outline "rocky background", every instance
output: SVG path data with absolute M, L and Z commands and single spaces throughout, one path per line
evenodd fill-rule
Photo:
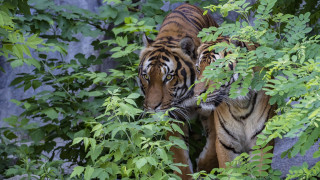
M 24 66 L 13 69 L 11 68 L 9 63 L 6 63 L 4 59 L 0 57 L 0 66 L 4 68 L 6 72 L 0 71 L 0 127 L 5 126 L 5 122 L 3 122 L 3 118 L 9 117 L 11 115 L 17 115 L 23 111 L 9 100 L 14 99 L 20 100 L 31 96 L 36 93 L 33 89 L 29 89 L 25 93 L 23 89 L 16 89 L 13 87 L 8 86 L 18 73 L 27 73 L 32 71 L 32 66 Z M 313 154 L 319 147 L 314 145 L 306 154 L 306 156 L 298 156 L 291 159 L 285 158 L 281 160 L 281 153 L 291 147 L 298 139 L 286 138 L 283 139 L 276 139 L 275 143 L 274 154 L 275 156 L 273 160 L 272 167 L 276 169 L 282 170 L 283 174 L 287 174 L 289 169 L 292 165 L 299 166 L 304 162 L 308 162 L 309 166 L 313 166 L 316 162 L 320 161 L 320 158 L 316 159 L 311 158 Z M 90 44 L 95 39 L 88 37 L 83 37 L 79 35 L 80 42 L 74 43 L 71 44 L 68 49 L 68 54 L 65 58 L 65 60 L 69 60 L 76 54 L 80 52 L 89 56 L 92 54 L 96 54 L 100 52 L 95 52 Z M 68 4 L 74 5 L 84 9 L 90 10 L 94 12 L 97 12 L 98 7 L 102 5 L 102 0 L 55 0 L 57 5 Z M 101 65 L 94 70 L 105 71 L 110 68 L 114 68 L 116 64 L 109 59 L 106 59 L 103 65 Z M 166 10 L 173 9 L 179 5 L 179 3 L 170 6 L 170 2 L 165 2 L 165 4 L 161 9 Z M 223 20 L 219 15 L 215 14 L 213 16 L 218 23 L 221 24 Z M 234 21 L 237 17 L 237 13 L 231 13 L 228 18 Z M 36 90 L 41 91 L 46 87 L 41 87 Z M 252 3 L 256 0 L 251 0 Z

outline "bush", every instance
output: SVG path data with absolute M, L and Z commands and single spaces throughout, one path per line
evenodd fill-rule
M 219 35 L 228 36 L 233 40 L 238 40 L 246 42 L 254 42 L 260 45 L 257 49 L 249 52 L 244 48 L 242 49 L 233 45 L 227 45 L 222 43 L 215 45 L 216 51 L 220 51 L 226 48 L 230 49 L 233 54 L 207 67 L 203 75 L 208 79 L 221 84 L 225 84 L 226 80 L 224 77 L 230 77 L 230 73 L 239 73 L 239 79 L 231 85 L 230 97 L 234 98 L 239 95 L 238 89 L 241 89 L 240 95 L 245 95 L 248 91 L 249 87 L 258 91 L 263 89 L 271 98 L 269 104 L 277 104 L 277 115 L 270 119 L 267 123 L 262 135 L 258 135 L 257 144 L 254 148 L 253 154 L 258 153 L 262 148 L 265 153 L 272 147 L 265 147 L 273 138 L 292 137 L 299 137 L 299 141 L 294 146 L 283 153 L 282 157 L 288 155 L 289 158 L 296 156 L 299 153 L 303 156 L 310 147 L 316 143 L 319 138 L 319 120 L 320 115 L 319 92 L 320 52 L 316 50 L 320 47 L 320 35 L 311 35 L 312 28 L 308 26 L 310 14 L 309 12 L 295 16 L 290 14 L 274 13 L 273 9 L 277 1 L 273 0 L 269 1 L 265 0 L 261 0 L 256 9 L 253 9 L 255 13 L 253 22 L 249 22 L 249 14 L 253 8 L 243 0 L 238 1 L 229 1 L 222 5 L 212 5 L 205 8 L 214 11 L 218 9 L 223 16 L 227 16 L 229 11 L 234 11 L 239 12 L 243 20 L 235 23 L 224 23 L 218 28 L 214 28 L 204 29 L 199 35 L 203 41 L 214 41 Z M 267 159 L 273 156 L 273 154 L 267 154 L 262 157 L 256 156 L 249 158 L 247 154 L 243 154 L 230 163 L 226 169 L 215 169 L 207 177 L 220 179 L 233 177 L 238 179 L 248 177 L 260 178 L 267 177 L 277 178 L 281 173 L 270 168 L 271 160 Z M 287 179 L 297 178 L 296 177 L 309 179 L 319 177 L 319 163 L 316 163 L 310 170 L 305 163 L 302 167 L 295 167 L 291 169 Z M 237 58 L 237 66 L 234 72 L 228 71 L 228 63 Z M 251 159 L 254 160 L 258 159 L 265 164 L 261 167 L 257 167 L 255 161 L 250 162 Z M 314 159 L 319 157 L 320 149 L 313 154 Z M 262 69 L 258 72 L 253 72 L 253 67 L 261 67 Z M 225 70 L 214 69 L 217 65 Z M 212 91 L 219 87 L 210 87 Z M 224 74 L 220 72 L 227 72 L 229 75 Z M 198 173 L 195 177 L 202 175 Z M 206 97 L 205 93 L 202 97 Z

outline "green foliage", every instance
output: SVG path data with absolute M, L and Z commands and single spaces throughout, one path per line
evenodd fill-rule
M 242 0 L 236 1 L 232 0 L 222 5 L 213 5 L 206 7 L 213 11 L 219 9 L 223 16 L 226 16 L 231 9 L 241 14 L 243 21 L 234 23 L 224 23 L 218 28 L 208 28 L 199 33 L 199 37 L 204 41 L 213 41 L 220 35 L 227 36 L 234 40 L 238 40 L 246 42 L 254 42 L 260 45 L 256 50 L 248 51 L 244 48 L 236 47 L 232 44 L 220 43 L 213 47 L 217 52 L 225 50 L 233 53 L 207 67 L 204 73 L 204 77 L 214 81 L 218 86 L 209 88 L 209 93 L 218 88 L 220 84 L 224 84 L 228 81 L 231 74 L 235 73 L 239 73 L 239 79 L 231 85 L 230 97 L 234 98 L 240 95 L 245 95 L 249 88 L 257 90 L 264 90 L 267 95 L 271 96 L 269 103 L 277 105 L 277 110 L 278 114 L 268 121 L 262 135 L 259 135 L 254 149 L 264 149 L 268 142 L 275 138 L 290 137 L 299 137 L 299 141 L 281 155 L 291 158 L 298 154 L 305 155 L 307 150 L 320 139 L 319 128 L 320 107 L 318 94 L 320 82 L 319 80 L 320 54 L 318 50 L 320 46 L 320 35 L 314 36 L 309 34 L 313 29 L 308 25 L 310 16 L 309 11 L 302 14 L 295 15 L 276 13 L 276 0 L 267 1 L 263 0 L 252 8 Z M 216 169 L 208 175 L 199 173 L 195 174 L 196 176 L 206 175 L 206 178 L 227 178 L 246 179 L 249 177 L 259 178 L 272 175 L 279 178 L 279 173 L 271 169 L 270 164 L 271 160 L 266 159 L 259 162 L 263 162 L 262 166 L 256 166 L 256 158 L 272 157 L 272 154 L 267 154 L 263 157 L 254 157 L 248 159 L 252 160 L 238 166 L 239 157 L 229 164 L 229 167 L 225 169 Z M 286 179 L 319 177 L 319 163 L 310 168 L 305 164 L 301 167 L 293 167 Z M 252 25 L 248 18 L 250 8 L 256 10 L 255 19 Z M 228 71 L 228 63 L 237 60 L 237 65 L 234 72 Z M 261 67 L 260 71 L 254 72 L 252 67 Z M 313 157 L 316 158 L 320 155 L 319 150 L 314 153 Z M 262 171 L 252 172 L 252 169 L 261 168 Z M 203 94 L 201 98 L 205 99 L 207 94 Z
M 111 97 L 107 98 L 104 104 L 106 107 L 106 111 L 104 115 L 108 115 L 108 121 L 103 124 L 94 122 L 88 125 L 91 129 L 90 133 L 93 134 L 93 138 L 85 137 L 78 137 L 74 139 L 73 144 L 83 143 L 87 152 L 86 158 L 90 159 L 85 167 L 81 166 L 75 167 L 71 177 L 78 176 L 88 179 L 94 178 L 105 179 L 114 179 L 118 177 L 124 179 L 132 177 L 144 179 L 157 179 L 175 177 L 175 175 L 168 173 L 170 169 L 181 171 L 176 167 L 182 164 L 173 164 L 171 154 L 168 153 L 171 146 L 178 145 L 182 148 L 186 148 L 183 141 L 175 137 L 170 137 L 168 142 L 164 138 L 166 131 L 172 131 L 171 124 L 165 115 L 157 115 L 152 118 L 143 119 L 136 121 L 123 122 L 122 117 L 130 116 L 141 113 L 141 110 L 136 108 L 134 101 L 130 97 L 138 96 L 135 94 L 131 94 L 125 99 L 118 98 L 117 90 L 114 91 Z M 182 131 L 179 127 L 178 131 Z M 127 111 L 130 107 L 130 112 Z M 114 124 L 114 121 L 119 122 Z M 176 128 L 177 126 L 172 126 Z
M 240 179 L 280 179 L 281 172 L 279 170 L 273 171 L 275 170 L 270 170 L 267 172 L 264 170 L 270 169 L 271 164 L 272 161 L 268 158 L 273 157 L 273 153 L 266 153 L 261 157 L 259 154 L 261 151 L 266 152 L 274 147 L 269 146 L 262 150 L 256 148 L 252 153 L 253 156 L 251 158 L 247 153 L 243 153 L 235 158 L 232 162 L 227 162 L 226 165 L 227 166 L 225 169 L 221 168 L 215 168 L 208 174 L 204 171 L 193 174 L 193 178 L 196 179 L 200 177 L 206 179 L 223 179 L 221 180 L 230 179 L 235 179 L 233 180 Z
M 22 2 L 14 1 L 5 1 L 7 2 L 0 1 L 1 5 L 0 12 L 0 36 L 1 41 L 0 56 L 4 56 L 10 62 L 13 68 L 21 66 L 25 63 L 32 65 L 40 69 L 40 65 L 37 60 L 33 59 L 31 54 L 30 49 L 36 49 L 38 45 L 42 43 L 43 39 L 39 38 L 37 34 L 30 35 L 29 33 L 23 34 L 14 21 L 18 18 L 11 15 L 16 12 L 18 7 L 22 13 L 30 14 L 30 8 L 26 1 L 20 1 Z M 1 70 L 4 71 L 2 67 L 1 66 Z
M 34 67 L 33 72 L 20 74 L 10 84 L 18 88 L 38 90 L 35 95 L 25 99 L 12 101 L 24 110 L 22 114 L 4 119 L 10 127 L 0 127 L 0 173 L 7 177 L 18 175 L 42 179 L 138 179 L 177 179 L 172 170 L 179 171 L 178 167 L 185 165 L 172 163 L 172 155 L 169 151 L 170 147 L 175 146 L 186 148 L 185 144 L 179 139 L 172 137 L 165 139 L 166 131 L 176 131 L 182 133 L 177 121 L 170 119 L 164 114 L 156 114 L 151 117 L 139 118 L 143 98 L 139 96 L 136 80 L 139 60 L 138 53 L 141 48 L 141 36 L 144 32 L 153 39 L 156 33 L 155 26 L 161 24 L 167 12 L 160 9 L 163 5 L 163 1 L 151 0 L 144 2 L 128 0 L 106 0 L 96 13 L 72 6 L 63 5 L 57 6 L 53 1 L 33 0 L 0 0 L 0 53 L 13 68 L 26 64 Z M 209 6 L 212 2 L 192 0 L 191 4 L 197 3 L 210 9 L 220 11 L 225 17 L 231 10 L 240 13 L 244 21 L 232 23 L 224 23 L 218 29 L 214 27 L 203 30 L 199 35 L 203 41 L 212 41 L 221 34 L 237 40 L 258 42 L 261 46 L 256 50 L 250 52 L 232 45 L 221 44 L 214 47 L 218 51 L 226 48 L 233 53 L 205 70 L 205 76 L 217 82 L 227 81 L 230 76 L 226 64 L 231 61 L 238 60 L 236 72 L 240 74 L 239 80 L 232 85 L 231 96 L 236 98 L 239 87 L 243 96 L 246 92 L 249 86 L 258 90 L 263 89 L 271 96 L 271 103 L 277 103 L 281 114 L 277 115 L 266 125 L 265 136 L 259 136 L 254 154 L 260 151 L 267 152 L 271 147 L 265 147 L 267 142 L 274 138 L 285 136 L 291 137 L 300 136 L 300 141 L 283 154 L 292 157 L 299 153 L 304 154 L 318 138 L 319 104 L 319 36 L 311 37 L 308 33 L 314 33 L 317 26 L 316 21 L 317 13 L 307 13 L 310 8 L 310 1 L 306 1 L 307 5 L 305 9 L 295 11 L 294 15 L 282 14 L 281 1 L 273 1 L 261 0 L 259 4 L 251 6 L 243 0 L 239 1 L 232 0 L 227 3 Z M 227 169 L 213 169 L 210 175 L 203 172 L 193 174 L 195 178 L 202 176 L 206 179 L 247 179 L 254 178 L 267 179 L 266 172 L 270 178 L 278 178 L 280 173 L 270 168 L 272 154 L 268 153 L 262 157 L 256 156 L 250 158 L 244 154 L 229 163 Z M 79 34 L 97 39 L 90 44 L 99 52 L 98 56 L 77 53 L 70 61 L 65 61 L 68 45 L 79 41 Z M 319 176 L 319 163 L 312 167 L 293 167 L 287 178 L 303 177 L 308 178 Z M 107 58 L 117 62 L 117 67 L 105 73 L 92 71 L 96 66 L 101 64 Z M 249 17 L 250 10 L 256 10 L 254 25 L 250 24 Z M 260 72 L 252 72 L 255 66 L 264 67 Z M 58 54 L 61 58 L 52 58 L 52 53 Z M 314 28 L 308 27 L 309 17 Z M 208 70 L 220 66 L 215 72 Z M 319 150 L 313 156 L 319 157 Z M 191 146 L 189 151 L 197 151 Z M 261 166 L 257 166 L 257 162 L 263 162 Z M 101 41 L 103 35 L 108 38 Z
M 309 23 L 312 28 L 313 26 L 312 34 L 314 35 L 319 34 L 320 27 L 318 22 L 320 17 L 320 7 L 317 1 L 313 0 L 308 0 L 304 1 L 298 0 L 278 0 L 273 8 L 273 12 L 276 14 L 281 14 L 285 12 L 285 13 L 294 15 L 298 16 L 300 14 L 304 14 L 308 12 L 311 14 Z M 302 4 L 301 6 L 302 2 L 304 2 L 303 5 Z

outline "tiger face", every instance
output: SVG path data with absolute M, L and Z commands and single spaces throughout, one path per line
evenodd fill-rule
M 198 79 L 200 81 L 203 77 L 203 73 L 206 67 L 210 65 L 211 63 L 217 61 L 215 60 L 223 58 L 228 54 L 224 51 L 220 51 L 222 52 L 217 53 L 213 50 L 209 51 L 209 47 L 219 42 L 207 42 L 209 43 L 204 43 L 199 46 L 198 51 L 198 56 L 196 64 L 196 69 L 197 81 Z M 225 97 L 227 97 L 227 90 L 225 84 L 218 89 L 208 95 L 206 101 L 201 101 L 200 106 L 200 110 L 203 115 L 208 115 L 222 102 Z M 198 98 L 201 94 L 206 92 L 209 87 L 210 86 L 214 86 L 214 83 L 211 81 L 203 81 L 205 82 L 200 82 L 196 84 L 195 85 L 194 93 L 195 95 L 195 99 L 199 99 Z M 234 65 L 230 64 L 230 69 L 232 69 Z M 221 41 L 223 40 L 221 39 L 217 39 Z
M 164 111 L 172 107 L 183 106 L 183 101 L 193 96 L 193 88 L 188 88 L 195 82 L 196 74 L 194 64 L 191 57 L 193 56 L 194 50 L 193 40 L 191 38 L 187 37 L 177 42 L 178 46 L 166 46 L 159 44 L 153 42 L 144 37 L 144 41 L 147 47 L 141 52 L 140 58 L 141 60 L 139 68 L 139 81 L 141 90 L 145 97 L 144 106 L 145 110 L 153 112 Z M 171 41 L 175 41 L 172 38 Z
M 215 45 L 212 43 L 203 43 L 198 49 L 198 56 L 196 64 L 197 79 L 200 80 L 203 78 L 203 73 L 206 67 L 210 65 L 211 63 L 216 61 L 217 59 L 224 58 L 224 56 L 223 52 L 217 53 L 214 52 L 214 50 L 210 51 L 209 50 L 208 48 L 213 45 Z M 201 83 L 196 84 L 195 91 L 195 95 L 199 95 L 205 92 L 211 83 L 203 82 L 199 82 Z
M 210 64 L 218 59 L 224 58 L 232 52 L 224 50 L 216 53 L 214 48 L 210 52 L 208 47 L 215 45 L 215 44 L 224 42 L 229 44 L 232 43 L 236 47 L 244 48 L 244 47 L 248 50 L 254 50 L 259 44 L 248 43 L 239 41 L 232 41 L 227 37 L 221 37 L 223 36 L 217 38 L 217 40 L 213 42 L 202 43 L 197 50 L 198 57 L 196 63 L 197 75 L 197 79 L 200 80 L 203 78 L 203 73 L 206 67 L 210 65 Z M 229 98 L 228 94 L 231 86 L 230 85 L 237 80 L 239 75 L 237 73 L 233 73 L 233 71 L 236 65 L 236 61 L 232 61 L 234 62 L 228 64 L 228 71 L 232 71 L 232 76 L 231 76 L 229 81 L 227 83 L 223 84 L 220 83 L 220 88 L 211 93 L 207 97 L 206 102 L 201 101 L 200 106 L 202 113 L 211 113 L 223 100 L 228 101 L 234 101 Z M 196 84 L 194 89 L 195 95 L 196 100 L 199 95 L 206 92 L 209 86 L 214 86 L 214 83 L 211 81 L 207 82 L 201 82 Z M 241 100 L 245 100 L 251 98 L 251 94 L 249 93 L 244 96 L 239 96 L 235 99 Z M 258 71 L 259 67 L 253 67 L 254 71 Z M 221 68 L 216 66 L 215 68 Z

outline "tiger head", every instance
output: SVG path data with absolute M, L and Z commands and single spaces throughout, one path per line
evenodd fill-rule
M 139 76 L 139 83 L 141 90 L 145 97 L 144 106 L 145 110 L 150 112 L 164 111 L 172 107 L 176 107 L 183 106 L 183 101 L 193 96 L 193 88 L 189 87 L 195 83 L 196 76 L 193 58 L 195 55 L 195 46 L 192 38 L 188 37 L 178 40 L 169 37 L 163 42 L 149 40 L 145 35 L 143 39 L 145 45 L 145 49 L 141 51 L 140 55 Z
M 220 36 L 222 37 L 218 37 L 216 41 L 203 43 L 198 47 L 197 51 L 198 57 L 196 62 L 197 78 L 199 80 L 203 78 L 203 73 L 206 67 L 210 65 L 210 64 L 218 59 L 224 58 L 231 53 L 225 50 L 221 51 L 218 53 L 215 52 L 215 49 L 209 50 L 209 47 L 214 45 L 218 43 L 225 42 L 229 44 L 232 43 L 235 47 L 239 47 L 243 48 L 244 47 L 248 50 L 254 50 L 259 45 L 255 43 L 250 43 L 230 40 L 228 37 L 224 37 Z M 232 101 L 228 96 L 231 84 L 238 79 L 238 74 L 234 72 L 229 81 L 225 84 L 221 84 L 220 88 L 211 93 L 207 97 L 206 102 L 201 101 L 200 106 L 202 113 L 209 113 L 217 107 L 223 100 Z M 195 99 L 197 99 L 201 94 L 206 92 L 210 86 L 214 86 L 213 81 L 207 82 L 200 82 L 196 84 L 194 89 Z M 229 63 L 228 69 L 232 72 L 236 65 L 236 60 L 235 62 Z M 236 98 L 243 99 L 247 99 L 253 94 L 249 93 L 245 97 L 240 96 Z M 253 70 L 258 71 L 260 67 L 254 67 Z M 215 67 L 218 68 L 220 67 Z
M 228 54 L 226 51 L 222 51 L 218 53 L 217 54 L 213 48 L 210 52 L 209 47 L 214 45 L 219 42 L 223 41 L 227 41 L 228 43 L 228 39 L 217 39 L 220 41 L 202 43 L 197 50 L 198 56 L 196 63 L 197 80 L 199 80 L 200 81 L 203 77 L 203 73 L 206 67 L 210 65 L 211 63 L 217 61 L 215 60 L 223 58 Z M 227 85 L 222 85 L 220 88 L 209 94 L 208 95 L 206 101 L 201 101 L 200 105 L 200 109 L 203 115 L 204 114 L 209 114 L 223 101 L 226 96 L 227 98 Z M 202 82 L 199 82 L 195 84 L 194 93 L 195 97 L 193 97 L 197 100 L 200 95 L 208 90 L 209 86 L 214 86 L 214 83 L 211 81 L 208 82 L 206 81 Z M 229 64 L 229 69 L 233 69 L 234 64 Z

